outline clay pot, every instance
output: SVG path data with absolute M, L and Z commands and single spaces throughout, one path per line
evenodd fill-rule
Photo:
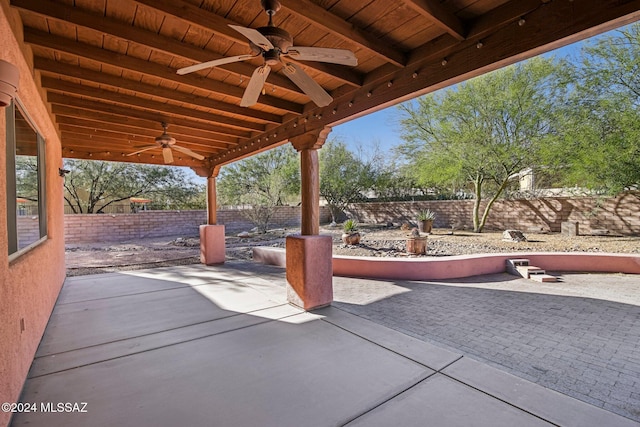
M 416 254 L 420 255 L 421 254 L 426 254 L 427 241 L 427 237 L 426 236 L 422 237 L 411 237 L 407 238 L 406 243 L 406 249 L 407 253 Z
M 347 245 L 356 245 L 360 243 L 360 238 L 361 238 L 360 234 L 356 232 L 357 233 L 346 233 L 342 234 L 342 241 Z
M 17 67 L 10 63 L 0 59 L 0 107 L 7 106 L 15 96 L 16 94 L 19 82 L 19 72 Z
M 419 220 L 418 222 L 420 231 L 424 233 L 430 233 L 432 229 L 433 221 L 434 220 Z

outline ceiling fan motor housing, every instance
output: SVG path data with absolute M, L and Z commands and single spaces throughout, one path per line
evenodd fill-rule
M 275 48 L 268 51 L 263 51 L 257 46 L 250 42 L 252 50 L 262 52 L 266 62 L 270 65 L 276 65 L 279 61 L 279 54 L 287 51 L 293 44 L 293 37 L 286 31 L 277 27 L 268 26 L 264 27 L 261 27 L 257 29 L 266 39 L 270 41 Z

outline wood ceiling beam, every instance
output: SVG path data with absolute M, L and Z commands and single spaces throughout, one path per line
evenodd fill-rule
M 73 132 L 79 134 L 119 138 L 120 139 L 126 139 L 131 142 L 140 143 L 148 145 L 155 143 L 155 138 L 161 135 L 162 131 L 155 131 L 149 128 L 145 134 L 141 134 L 140 130 L 132 131 L 125 126 L 112 125 L 107 129 L 93 127 L 88 125 L 88 123 L 71 124 L 71 123 L 58 122 L 60 131 Z M 180 145 L 188 145 L 188 148 L 196 149 L 202 152 L 216 152 L 226 148 L 227 144 L 214 143 L 181 135 L 178 135 L 171 131 L 168 133 L 175 137 Z
M 406 63 L 406 58 L 404 53 L 385 44 L 379 38 L 368 32 L 357 27 L 333 14 L 310 0 L 279 0 L 282 5 L 291 13 L 301 17 L 306 20 L 310 21 L 312 25 L 323 29 L 339 37 L 349 43 L 353 43 L 392 64 L 399 67 L 403 67 Z
M 238 86 L 234 86 L 211 79 L 192 75 L 179 76 L 170 68 L 144 60 L 106 50 L 73 40 L 30 28 L 24 28 L 24 41 L 29 44 L 60 52 L 68 53 L 81 58 L 86 58 L 101 63 L 182 84 L 198 89 L 202 89 L 239 99 L 244 95 L 244 89 Z M 260 96 L 260 103 L 276 108 L 296 113 L 302 112 L 304 106 L 268 95 Z
M 447 34 L 430 41 L 410 52 L 407 67 L 413 68 L 417 65 L 426 61 L 437 60 L 442 61 L 452 54 L 475 44 L 484 37 L 510 24 L 519 20 L 549 2 L 551 0 L 517 0 L 505 4 L 484 15 L 470 24 L 466 40 L 462 42 Z M 390 78 L 398 70 L 387 64 L 371 72 L 364 81 L 365 85 L 370 84 L 376 81 Z
M 165 113 L 188 118 L 200 119 L 204 121 L 213 122 L 226 126 L 237 128 L 242 130 L 257 131 L 261 132 L 266 130 L 265 125 L 257 123 L 214 114 L 204 111 L 187 108 L 171 104 L 159 102 L 104 89 L 100 89 L 92 86 L 81 85 L 58 79 L 53 77 L 43 76 L 41 79 L 42 86 L 49 91 L 58 92 L 122 104 L 128 106 L 134 106 L 153 111 Z
M 61 130 L 63 125 L 79 128 L 86 128 L 87 132 L 92 131 L 98 132 L 104 130 L 124 133 L 136 136 L 157 137 L 162 131 L 157 123 L 147 122 L 146 126 L 140 127 L 123 124 L 116 122 L 107 123 L 99 121 L 60 115 L 56 115 L 55 120 Z M 192 133 L 188 134 L 177 132 L 172 125 L 169 129 L 169 133 L 177 139 L 186 141 L 198 146 L 208 147 L 209 146 L 217 148 L 227 148 L 230 144 L 217 142 L 211 138 L 202 138 Z M 227 142 L 231 142 L 234 146 L 238 141 L 231 137 L 227 137 Z
M 214 31 L 217 35 L 235 43 L 248 45 L 248 40 L 238 32 L 232 29 L 229 25 L 238 25 L 238 23 L 230 20 L 186 2 L 177 2 L 174 0 L 133 0 L 137 3 L 142 4 L 159 11 L 172 16 L 182 21 L 209 31 Z M 329 64 L 322 64 L 310 62 L 304 62 L 305 66 L 326 74 L 343 82 L 355 87 L 361 87 L 363 76 L 352 69 L 347 67 Z
M 117 115 L 99 111 L 95 111 L 62 105 L 54 104 L 52 107 L 52 112 L 55 116 L 57 123 L 79 123 L 76 121 L 90 121 L 97 124 L 97 127 L 104 128 L 109 128 L 112 126 L 122 125 L 134 128 L 149 129 L 160 129 L 160 123 L 156 120 L 150 120 L 138 118 L 126 115 Z M 224 143 L 226 147 L 235 146 L 243 140 L 237 137 L 222 134 L 211 130 L 207 124 L 192 121 L 183 126 L 176 123 L 184 123 L 181 121 L 176 122 L 173 118 L 169 118 L 171 121 L 163 120 L 170 124 L 170 128 L 173 133 L 179 135 L 187 135 L 203 139 L 207 141 L 219 142 Z
M 131 41 L 163 53 L 190 61 L 194 64 L 224 58 L 218 53 L 202 49 L 179 41 L 175 39 L 123 23 L 114 19 L 81 10 L 76 7 L 69 6 L 59 3 L 37 0 L 11 0 L 12 6 L 26 13 L 30 13 L 64 22 L 70 23 L 127 41 Z M 268 76 L 267 81 L 279 88 L 302 94 L 300 89 L 287 78 L 279 74 L 273 73 Z M 238 62 L 240 63 L 227 64 L 217 67 L 242 76 L 251 76 L 255 67 L 249 64 Z
M 147 84 L 117 76 L 88 69 L 40 57 L 34 57 L 34 68 L 39 70 L 46 74 L 71 77 L 112 87 L 125 89 L 152 96 L 161 97 L 169 100 L 180 101 L 188 104 L 243 116 L 271 123 L 282 123 L 282 117 L 271 113 L 246 108 L 226 103 L 180 91 L 158 86 Z
M 169 123 L 178 123 L 184 126 L 193 126 L 196 128 L 206 129 L 214 132 L 246 139 L 252 136 L 251 132 L 221 126 L 210 123 L 201 122 L 158 112 L 153 112 L 146 110 L 141 110 L 120 105 L 112 104 L 84 99 L 65 95 L 59 93 L 49 92 L 46 100 L 52 104 L 73 107 L 77 109 L 103 112 L 109 114 L 148 120 L 158 123 L 164 122 Z
M 91 144 L 81 137 L 74 136 L 73 134 L 67 134 L 62 137 L 62 157 L 67 158 L 91 160 L 95 160 L 152 164 L 165 165 L 159 146 L 157 151 L 151 150 L 132 156 L 126 156 L 127 153 L 117 141 L 110 140 L 100 141 L 93 141 L 98 144 Z M 169 165 L 176 166 L 195 167 L 202 166 L 204 162 L 190 157 L 181 153 L 174 152 L 174 162 Z
M 470 24 L 467 37 L 471 39 L 480 38 L 485 36 L 513 22 L 518 21 L 522 18 L 526 18 L 526 15 L 549 3 L 552 0 L 520 0 L 516 1 L 511 1 L 500 6 L 494 9 L 490 12 L 481 16 Z
M 455 15 L 444 8 L 438 0 L 403 0 L 404 4 L 416 12 L 434 22 L 434 24 L 445 31 L 459 41 L 465 40 L 465 29 L 462 21 L 455 16 Z
M 91 132 L 86 128 L 67 125 L 60 125 L 61 135 L 72 136 L 77 139 L 87 138 L 88 141 L 99 141 L 103 142 L 108 140 L 122 143 L 121 148 L 130 151 L 135 151 L 141 147 L 155 144 L 155 137 L 151 137 L 101 130 Z M 195 146 L 184 141 L 180 140 L 178 144 L 197 151 L 204 155 L 206 153 L 210 154 L 219 151 L 223 147 L 205 146 Z

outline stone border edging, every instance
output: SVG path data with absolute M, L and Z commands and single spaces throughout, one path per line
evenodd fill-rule
M 333 255 L 333 275 L 339 276 L 381 279 L 412 280 L 434 280 L 451 279 L 506 272 L 506 259 L 525 258 L 529 259 L 531 264 L 550 271 L 600 272 L 617 273 L 640 274 L 640 255 L 608 253 L 528 252 L 518 252 L 514 253 L 482 254 L 441 257 L 431 257 L 400 259 L 396 258 L 361 257 Z M 253 252 L 253 259 L 264 264 L 286 267 L 286 253 L 284 248 L 262 247 L 254 247 Z

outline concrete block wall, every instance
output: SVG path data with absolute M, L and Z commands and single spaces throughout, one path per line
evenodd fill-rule
M 152 237 L 185 236 L 199 236 L 199 226 L 207 222 L 207 214 L 205 210 L 195 210 L 191 211 L 143 211 L 133 214 L 65 214 L 65 240 L 66 244 L 79 243 L 106 242 L 121 242 Z M 232 233 L 251 229 L 255 226 L 243 216 L 241 210 L 219 210 L 217 214 L 218 224 L 225 225 L 226 231 Z M 281 206 L 277 208 L 270 224 L 271 228 L 296 226 L 300 225 L 300 207 Z M 321 222 L 329 222 L 329 212 L 327 208 L 321 207 Z M 26 218 L 23 226 L 28 227 L 29 223 Z
M 495 202 L 488 218 L 485 229 L 492 230 L 519 229 L 526 232 L 560 232 L 562 221 L 574 221 L 579 223 L 579 233 L 586 234 L 607 232 L 611 234 L 640 235 L 640 192 L 623 194 L 617 197 L 602 198 L 596 197 L 523 199 L 519 200 L 500 200 Z M 449 200 L 447 201 L 434 201 L 379 203 L 364 203 L 354 204 L 349 213 L 360 222 L 384 223 L 389 222 L 416 222 L 417 213 L 421 210 L 430 209 L 437 214 L 433 227 L 473 230 L 472 216 L 473 200 Z M 484 201 L 481 205 L 481 212 L 485 205 Z

